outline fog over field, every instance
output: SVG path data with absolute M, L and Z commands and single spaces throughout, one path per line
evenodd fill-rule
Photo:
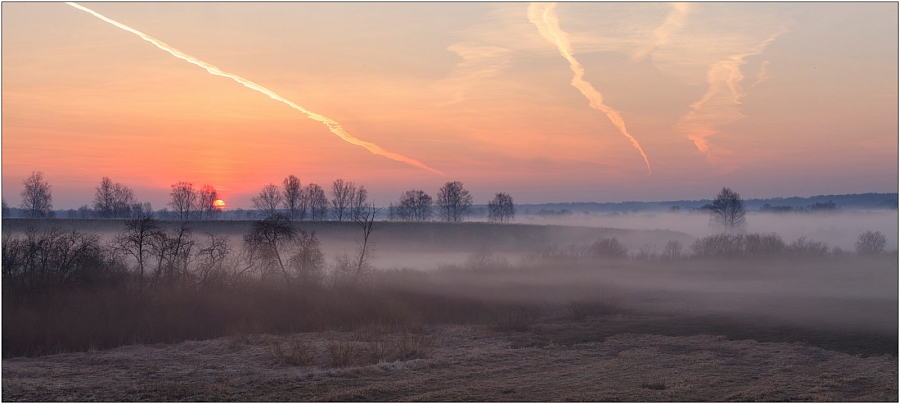
M 803 237 L 827 243 L 829 246 L 852 250 L 858 235 L 866 231 L 879 231 L 887 237 L 887 244 L 896 248 L 898 244 L 898 210 L 883 210 L 843 210 L 835 212 L 793 214 L 748 212 L 746 222 L 746 231 L 760 233 L 775 232 L 788 242 Z M 692 212 L 662 213 L 639 213 L 629 213 L 604 214 L 576 214 L 569 216 L 530 216 L 517 218 L 516 223 L 548 224 L 648 230 L 663 229 L 682 232 L 695 237 L 701 237 L 715 233 L 717 229 L 710 226 L 708 214 Z M 640 246 L 633 245 L 629 248 L 636 248 Z

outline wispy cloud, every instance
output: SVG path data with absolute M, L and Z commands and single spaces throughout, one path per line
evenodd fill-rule
M 646 57 L 649 53 L 658 48 L 667 44 L 672 34 L 683 27 L 685 19 L 691 6 L 687 3 L 671 3 L 672 9 L 662 24 L 652 32 L 655 38 L 654 42 L 650 43 L 639 48 L 632 57 L 633 60 L 638 61 Z
M 760 66 L 757 76 L 757 80 L 751 87 L 751 88 L 771 78 L 771 76 L 767 74 L 767 69 L 770 63 L 767 59 Z
M 746 63 L 745 58 L 762 53 L 765 48 L 780 35 L 788 31 L 783 29 L 755 46 L 743 52 L 731 55 L 726 59 L 715 62 L 709 68 L 707 74 L 708 90 L 699 100 L 690 105 L 691 110 L 678 121 L 675 128 L 693 141 L 699 152 L 704 154 L 709 162 L 714 165 L 728 165 L 727 157 L 733 155 L 733 151 L 720 148 L 710 144 L 707 139 L 720 133 L 722 127 L 735 122 L 745 117 L 740 110 L 741 101 L 747 94 L 741 85 L 744 76 L 739 67 Z
M 633 145 L 639 151 L 645 162 L 648 169 L 648 175 L 652 172 L 648 158 L 635 138 L 627 131 L 624 120 L 619 112 L 603 103 L 603 96 L 588 82 L 583 79 L 585 73 L 583 67 L 573 56 L 573 51 L 566 32 L 560 28 L 558 18 L 555 12 L 555 3 L 548 4 L 544 3 L 532 3 L 529 7 L 527 13 L 529 21 L 536 25 L 540 33 L 551 42 L 556 45 L 561 55 L 569 61 L 571 69 L 575 75 L 570 83 L 581 92 L 589 101 L 590 106 L 605 113 L 610 120 Z
M 482 81 L 495 76 L 508 67 L 512 52 L 508 49 L 503 47 L 490 45 L 481 45 L 469 43 L 456 43 L 448 47 L 448 50 L 460 56 L 463 60 L 457 64 L 452 74 L 439 85 L 453 92 L 453 99 L 449 102 L 442 104 L 444 106 L 460 102 L 464 100 L 466 93 Z

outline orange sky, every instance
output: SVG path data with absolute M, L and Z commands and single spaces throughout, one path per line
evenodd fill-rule
M 54 187 L 54 208 L 74 208 L 91 202 L 94 188 L 105 175 L 134 189 L 138 199 L 164 208 L 171 183 L 185 181 L 216 186 L 230 207 L 250 207 L 249 198 L 263 186 L 292 174 L 327 188 L 336 177 L 365 185 L 380 206 L 395 200 L 402 191 L 417 188 L 434 195 L 443 182 L 461 180 L 481 204 L 498 192 L 509 192 L 519 203 L 690 199 L 709 198 L 726 185 L 749 197 L 871 192 L 897 192 L 898 152 L 898 30 L 897 3 L 562 3 L 555 6 L 514 3 L 80 3 L 98 13 L 158 39 L 191 56 L 267 88 L 303 108 L 338 122 L 349 135 L 422 163 L 444 175 L 380 156 L 337 137 L 329 128 L 281 102 L 176 57 L 130 33 L 64 3 L 3 3 L 2 8 L 2 194 L 11 207 L 19 204 L 22 178 L 41 170 Z M 529 8 L 552 11 L 577 63 L 585 70 L 583 78 L 620 117 L 647 156 L 652 175 L 634 144 L 572 83 L 574 66 L 529 17 Z

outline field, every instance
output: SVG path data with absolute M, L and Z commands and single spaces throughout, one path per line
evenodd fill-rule
M 315 285 L 225 275 L 221 283 L 160 284 L 136 294 L 133 280 L 53 291 L 51 295 L 20 296 L 4 289 L 2 399 L 8 401 L 291 401 L 550 401 L 898 401 L 898 265 L 895 243 L 886 254 L 867 256 L 848 252 L 805 255 L 787 247 L 770 254 L 736 257 L 702 257 L 688 253 L 696 237 L 678 231 L 562 226 L 376 222 L 372 239 L 377 251 L 363 280 L 349 288 L 330 278 L 340 262 L 334 255 L 353 252 L 362 234 L 354 223 L 299 223 L 301 230 L 316 233 L 328 262 L 323 280 Z M 3 236 L 25 234 L 26 228 L 53 225 L 102 235 L 108 241 L 125 228 L 122 221 L 49 221 L 3 220 Z M 207 233 L 229 236 L 228 243 L 237 251 L 252 222 L 191 222 L 195 235 Z M 616 238 L 628 250 L 628 256 L 606 256 L 598 241 Z M 673 239 L 685 247 L 678 255 L 663 256 L 658 251 Z

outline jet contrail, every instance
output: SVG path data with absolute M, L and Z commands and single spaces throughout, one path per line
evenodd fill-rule
M 383 156 L 393 160 L 402 162 L 442 175 L 440 171 L 433 169 L 418 161 L 399 154 L 387 151 L 375 144 L 358 139 L 348 134 L 339 123 L 327 117 L 310 111 L 280 96 L 269 89 L 236 75 L 225 72 L 212 65 L 184 53 L 166 44 L 159 40 L 106 17 L 94 11 L 72 2 L 67 2 L 66 4 L 89 13 L 117 27 L 135 34 L 176 57 L 203 68 L 211 74 L 230 78 L 247 87 L 265 94 L 273 99 L 284 103 L 297 110 L 301 111 L 310 118 L 326 125 L 330 131 L 350 143 L 365 148 L 374 154 Z
M 746 63 L 745 58 L 762 53 L 764 49 L 780 35 L 788 31 L 785 27 L 756 46 L 742 53 L 732 55 L 711 65 L 707 74 L 709 88 L 702 98 L 690 105 L 691 110 L 677 122 L 676 129 L 685 134 L 687 138 L 693 141 L 699 152 L 705 154 L 708 162 L 714 165 L 723 160 L 723 158 L 732 155 L 733 151 L 712 147 L 706 139 L 720 133 L 719 128 L 737 121 L 745 117 L 738 108 L 747 94 L 740 84 L 745 77 L 739 67 Z M 769 62 L 764 62 L 761 67 L 759 80 L 754 86 L 766 78 L 765 69 Z
M 589 101 L 590 106 L 605 113 L 612 123 L 628 138 L 644 159 L 648 169 L 648 176 L 652 172 L 647 157 L 638 142 L 627 132 L 624 121 L 618 111 L 604 104 L 602 95 L 583 79 L 584 73 L 583 67 L 572 55 L 573 51 L 567 35 L 559 26 L 559 20 L 554 10 L 556 3 L 549 4 L 531 3 L 528 9 L 528 20 L 536 25 L 541 35 L 556 45 L 562 55 L 569 61 L 571 70 L 576 74 L 570 83 L 581 92 Z

